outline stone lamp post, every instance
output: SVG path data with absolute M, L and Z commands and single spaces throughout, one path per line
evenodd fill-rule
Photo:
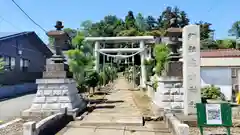
M 55 26 L 56 30 L 54 30 L 50 31 L 46 34 L 50 37 L 54 38 L 54 46 L 55 52 L 51 59 L 49 60 L 53 61 L 53 64 L 47 64 L 45 73 L 44 71 L 43 73 L 43 77 L 46 78 L 65 78 L 67 77 L 72 78 L 72 76 L 73 76 L 71 72 L 69 72 L 69 68 L 67 64 L 63 63 L 66 61 L 64 56 L 62 52 L 62 48 L 65 44 L 66 42 L 64 41 L 68 40 L 67 32 L 66 34 L 62 29 L 65 26 L 63 26 L 61 21 L 57 21 Z
M 86 102 L 78 93 L 77 87 L 76 83 L 72 77 L 67 76 L 68 71 L 65 70 L 66 64 L 64 64 L 65 59 L 63 54 L 62 51 L 62 47 L 64 44 L 67 38 L 68 38 L 66 33 L 61 30 L 63 28 L 62 23 L 63 22 L 57 21 L 56 26 L 55 25 L 56 30 L 48 32 L 47 35 L 54 38 L 55 40 L 54 46 L 55 48 L 55 53 L 52 57 L 51 59 L 54 63 L 47 63 L 46 66 L 46 71 L 43 72 L 43 77 L 42 79 L 38 79 L 37 78 L 36 83 L 38 86 L 36 96 L 30 108 L 26 110 L 23 112 L 23 116 L 36 115 L 40 113 L 43 113 L 43 115 L 48 115 L 61 112 L 66 109 L 68 113 L 73 115 L 75 116 L 78 112 L 83 110 L 87 106 Z
M 182 62 L 178 60 L 182 57 L 178 50 L 182 47 L 181 46 L 182 42 L 178 39 L 182 37 L 182 29 L 180 28 L 172 27 L 168 29 L 166 35 L 167 33 L 168 40 L 167 45 L 171 52 L 170 53 L 168 57 L 168 61 L 165 66 L 164 76 L 178 77 L 182 78 Z

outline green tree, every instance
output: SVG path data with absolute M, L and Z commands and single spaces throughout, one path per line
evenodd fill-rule
M 232 36 L 234 36 L 238 38 L 240 37 L 240 21 L 235 21 L 237 22 L 234 22 L 231 28 L 230 30 L 229 28 L 229 34 Z
M 138 13 L 137 17 L 136 15 L 136 24 L 138 28 L 139 31 L 143 32 L 147 30 L 147 23 L 145 19 L 141 13 Z
M 132 11 L 129 11 L 126 17 L 125 18 L 125 25 L 126 29 L 135 28 L 136 28 L 136 24 L 135 20 L 136 22 L 134 15 Z
M 205 50 L 206 49 L 218 49 L 219 47 L 215 40 L 209 39 L 205 39 L 200 41 L 201 47 L 201 49 Z
M 232 36 L 235 36 L 237 40 L 239 40 L 240 34 L 240 21 L 235 21 L 237 22 L 234 22 L 232 26 L 229 30 L 229 34 Z M 237 42 L 236 44 L 236 48 L 239 48 L 240 47 L 240 43 Z
M 117 36 L 140 36 L 144 34 L 143 32 L 139 32 L 138 30 L 134 28 L 129 28 L 131 29 L 120 31 L 122 32 L 119 32 Z
M 158 19 L 158 27 L 161 28 L 165 29 L 165 30 L 170 27 L 170 21 L 172 18 L 172 7 L 169 6 L 167 7 L 166 8 L 161 14 Z
M 216 40 L 216 42 L 218 46 L 218 48 L 222 49 L 235 48 L 236 48 L 236 40 L 230 39 L 225 39 L 221 40 Z
M 92 21 L 88 20 L 87 20 L 83 22 L 82 22 L 80 26 L 80 28 L 81 32 L 85 35 L 83 36 L 92 36 L 91 33 L 92 35 L 91 29 L 93 24 Z
M 187 18 L 187 13 L 184 11 L 180 11 L 179 16 L 179 21 L 180 19 L 179 23 L 179 26 L 182 28 L 187 25 L 188 25 L 190 21 L 188 17 Z
M 215 31 L 212 29 L 211 30 L 211 25 L 213 24 L 206 22 L 200 21 L 194 24 L 199 25 L 200 25 L 200 40 L 210 39 L 208 38 L 210 38 L 210 34 Z
M 182 28 L 183 27 L 189 24 L 189 17 L 188 19 L 187 14 L 185 11 L 181 11 L 178 7 L 171 8 L 173 7 L 168 6 L 161 14 L 157 19 L 157 27 L 160 28 L 164 29 L 165 30 L 169 28 L 170 26 L 170 21 L 173 17 L 174 18 L 177 20 L 177 26 Z
M 109 16 L 105 16 L 104 19 L 98 22 L 92 24 L 91 28 L 88 28 L 88 31 L 89 35 L 93 36 L 97 36 L 110 37 L 117 36 L 118 33 L 123 30 L 125 26 L 124 25 L 123 21 L 122 20 L 117 18 L 118 17 L 111 15 L 107 15 Z
M 90 69 L 92 69 L 94 65 L 93 60 L 94 60 L 92 56 L 90 55 L 85 55 L 81 50 L 77 49 L 73 50 L 66 51 L 69 59 L 69 66 L 70 70 L 73 74 L 74 78 L 75 79 L 77 83 L 80 88 L 84 87 L 84 80 L 85 80 L 84 76 L 85 72 L 86 72 Z
M 148 16 L 146 19 L 147 26 L 147 30 L 152 30 L 156 29 L 157 23 L 156 19 L 152 16 Z
M 78 33 L 77 36 L 76 35 L 73 39 L 72 37 L 72 46 L 74 46 L 74 48 L 80 49 L 81 47 L 84 43 L 84 33 L 79 31 L 76 33 Z

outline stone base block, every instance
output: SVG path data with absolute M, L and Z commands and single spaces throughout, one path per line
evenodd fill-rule
M 47 117 L 48 116 L 59 113 L 60 112 L 65 113 L 65 110 L 64 109 L 60 110 L 50 110 L 38 111 L 30 109 L 26 109 L 28 110 L 25 110 L 20 114 L 24 117 L 39 116 Z M 78 114 L 83 111 L 85 111 L 83 110 L 87 107 L 86 106 L 84 107 L 82 106 L 81 108 L 77 108 L 70 110 L 67 111 L 67 114 L 70 115 L 71 115 L 75 118 L 77 115 Z
M 38 88 L 35 99 L 34 99 L 30 109 L 24 111 L 22 115 L 39 115 L 37 114 L 44 115 L 49 115 L 60 112 L 66 108 L 67 108 L 69 114 L 74 114 L 86 108 L 87 107 L 87 103 L 81 95 L 78 95 L 78 91 L 76 87 L 76 82 L 72 79 L 37 79 L 36 82 L 38 84 Z

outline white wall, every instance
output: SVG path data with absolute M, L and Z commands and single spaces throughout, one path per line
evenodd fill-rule
M 240 65 L 240 58 L 238 57 L 231 57 L 227 58 L 221 57 L 223 58 L 201 58 L 201 66 L 213 66 L 213 67 L 219 66 L 232 67 L 230 66 L 234 67 L 236 66 L 239 67 Z
M 232 94 L 232 87 L 231 68 L 227 67 L 201 67 L 201 86 L 204 87 L 204 86 L 213 84 L 214 85 L 221 88 L 221 92 L 225 95 L 226 99 L 227 100 L 231 100 Z

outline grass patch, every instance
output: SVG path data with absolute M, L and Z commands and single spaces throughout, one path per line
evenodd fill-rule
M 151 99 L 146 95 L 142 92 L 140 91 L 132 91 L 134 101 L 136 105 L 141 112 L 143 116 L 153 116 L 153 113 L 151 109 Z

